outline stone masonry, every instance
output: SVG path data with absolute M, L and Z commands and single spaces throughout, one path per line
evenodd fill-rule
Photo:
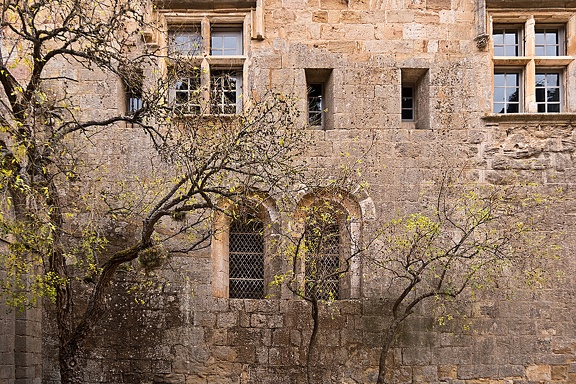
M 297 97 L 305 124 L 309 84 L 323 83 L 326 105 L 324 125 L 313 130 L 317 145 L 306 156 L 312 167 L 329 170 L 347 154 L 353 157 L 372 147 L 362 162 L 369 190 L 355 201 L 366 228 L 416 205 L 423 183 L 444 164 L 467 164 L 474 181 L 497 184 L 510 174 L 552 188 L 558 185 L 573 187 L 576 180 L 576 1 L 563 0 L 288 0 L 226 1 L 155 1 L 154 16 L 166 26 L 184 20 L 217 19 L 228 13 L 247 15 L 243 22 L 244 56 L 241 66 L 245 93 L 258 94 L 272 88 Z M 283 289 L 267 299 L 232 299 L 214 294 L 213 254 L 210 249 L 172 257 L 168 265 L 158 271 L 160 278 L 138 303 L 132 295 L 117 295 L 91 342 L 85 381 L 90 384 L 133 384 L 306 383 L 306 348 L 311 332 L 310 306 Z M 567 272 L 538 289 L 502 285 L 500 290 L 454 305 L 464 317 L 440 326 L 429 306 L 420 307 L 403 327 L 390 353 L 391 383 L 466 384 L 576 384 L 576 292 L 571 272 L 575 271 L 576 207 L 566 205 L 550 225 L 550 233 L 560 236 L 563 245 L 560 269 Z M 321 307 L 320 346 L 314 368 L 319 383 L 375 383 L 382 335 L 389 322 L 390 301 L 380 281 L 372 279 L 367 267 L 362 265 L 357 297 L 326 303 Z M 10 384 L 35 383 L 58 384 L 55 332 L 48 309 L 40 325 L 36 313 L 7 315 L 0 304 L 0 382 Z M 536 91 L 524 91 L 526 107 L 518 114 L 493 113 L 494 68 L 510 68 L 527 74 L 521 79 L 534 82 L 541 62 L 547 71 L 562 72 L 562 113 L 536 113 Z M 534 56 L 514 62 L 493 57 L 493 25 L 529 26 L 533 20 L 563 30 L 565 54 L 551 62 Z M 137 172 L 148 160 L 146 152 L 129 150 L 146 146 L 146 136 L 136 128 L 122 127 L 93 139 L 105 144 L 97 157 L 127 173 Z M 97 103 L 97 110 L 115 111 L 122 96 L 115 79 L 69 68 L 69 76 L 90 82 L 85 95 L 87 103 Z M 416 93 L 415 119 L 402 119 L 402 88 L 410 85 Z M 134 283 L 121 273 L 113 289 L 124 292 Z M 42 352 L 42 365 L 35 363 Z

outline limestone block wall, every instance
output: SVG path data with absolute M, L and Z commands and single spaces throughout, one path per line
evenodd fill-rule
M 248 55 L 247 92 L 264 93 L 269 87 L 297 97 L 301 111 L 306 111 L 306 70 L 331 69 L 330 126 L 312 132 L 316 141 L 306 156 L 311 168 L 335 169 L 345 154 L 353 158 L 370 148 L 363 158 L 363 177 L 370 186 L 368 193 L 374 205 L 374 222 L 415 206 L 423 185 L 440 167 L 468 165 L 479 182 L 498 183 L 510 173 L 548 186 L 573 185 L 576 174 L 574 158 L 575 133 L 573 116 L 486 117 L 491 111 L 492 64 L 490 54 L 476 46 L 477 22 L 473 0 L 266 0 L 264 11 L 264 40 L 251 40 Z M 151 290 L 126 295 L 126 290 L 134 284 L 131 275 L 120 275 L 114 289 L 122 293 L 109 303 L 109 311 L 91 341 L 86 371 L 87 383 L 305 383 L 306 349 L 311 330 L 310 307 L 287 293 L 265 300 L 215 299 L 212 294 L 212 263 L 209 250 L 173 257 L 163 269 Z M 576 210 L 567 204 L 550 224 L 551 231 L 561 236 L 563 247 L 560 269 L 568 272 L 548 282 L 545 289 L 510 289 L 505 284 L 493 294 L 456 305 L 465 318 L 440 327 L 430 307 L 423 307 L 406 323 L 389 356 L 393 383 L 448 383 L 459 384 L 500 383 L 576 383 L 576 300 L 570 271 L 576 270 L 574 234 Z M 389 298 L 380 281 L 368 278 L 368 266 L 364 266 L 360 299 L 336 301 L 322 308 L 319 347 L 313 370 L 320 383 L 374 383 L 382 334 L 389 321 Z M 107 135 L 90 138 L 101 145 L 91 160 L 107 165 L 112 182 L 123 176 L 116 169 L 132 175 L 144 172 L 149 159 L 144 138 L 137 129 L 121 126 Z M 401 121 L 400 92 L 403 80 L 413 73 L 422 74 L 424 125 Z M 84 101 L 98 110 L 114 111 L 120 98 L 113 79 L 90 75 L 91 85 Z M 55 356 L 55 335 L 48 312 L 45 319 L 44 383 L 58 384 Z M 72 74 L 85 80 L 90 74 Z

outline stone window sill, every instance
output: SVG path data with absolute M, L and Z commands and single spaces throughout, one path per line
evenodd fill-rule
M 490 114 L 483 117 L 482 118 L 484 121 L 493 123 L 504 122 L 517 122 L 521 123 L 528 122 L 576 122 L 576 113 L 519 113 L 515 114 Z

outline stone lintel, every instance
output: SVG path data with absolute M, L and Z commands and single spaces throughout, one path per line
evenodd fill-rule
M 247 9 L 256 8 L 256 0 L 153 0 L 154 4 L 161 9 L 196 9 L 200 10 L 205 9 L 217 10 L 218 9 Z
M 533 10 L 549 8 L 576 8 L 576 0 L 544 0 L 546 1 L 538 0 L 486 0 L 486 4 L 487 8 L 491 9 L 512 8 L 524 8 Z

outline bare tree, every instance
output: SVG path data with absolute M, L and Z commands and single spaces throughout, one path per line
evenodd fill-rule
M 156 70 L 164 58 L 159 49 L 145 46 L 139 31 L 155 28 L 146 22 L 145 2 L 113 0 L 92 1 L 82 0 L 4 0 L 1 8 L 0 93 L 0 187 L 4 202 L 0 211 L 0 262 L 8 277 L 1 281 L 1 294 L 13 305 L 19 307 L 34 305 L 36 297 L 46 296 L 53 301 L 58 331 L 61 383 L 83 383 L 82 361 L 86 353 L 85 340 L 97 324 L 106 308 L 105 300 L 119 267 L 140 258 L 152 266 L 172 251 L 189 251 L 207 246 L 211 235 L 209 221 L 219 199 L 237 197 L 255 190 L 271 194 L 294 185 L 301 172 L 293 160 L 302 144 L 302 132 L 296 125 L 297 115 L 290 100 L 279 95 L 263 96 L 239 116 L 219 118 L 184 114 L 183 108 L 174 108 L 166 94 L 178 74 Z M 143 131 L 149 139 L 143 147 L 135 148 L 134 154 L 151 153 L 144 174 L 127 179 L 93 160 L 102 149 L 101 136 L 113 137 L 120 124 L 131 124 L 134 136 Z M 77 70 L 109 79 L 122 79 L 128 92 L 135 91 L 134 108 L 128 112 L 88 107 L 82 90 L 90 86 L 75 74 Z M 171 248 L 173 239 L 182 234 L 189 236 L 186 247 Z M 156 231 L 170 220 L 177 223 L 175 232 Z M 172 65 L 177 68 L 179 57 L 172 57 Z

